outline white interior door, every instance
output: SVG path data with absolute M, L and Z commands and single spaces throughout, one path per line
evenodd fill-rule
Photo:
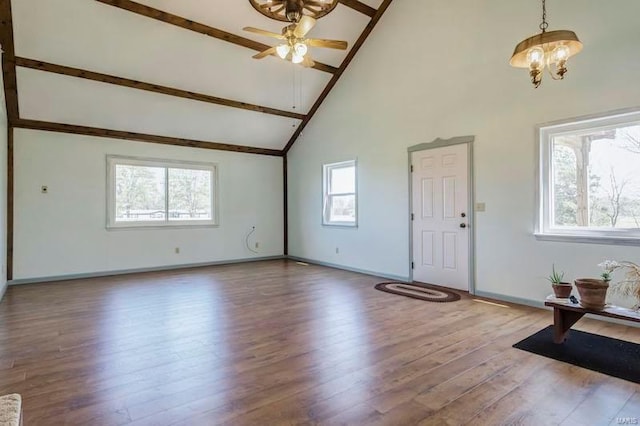
M 412 198 L 413 218 L 412 223 L 413 245 L 413 280 L 468 291 L 469 287 L 469 255 L 468 162 L 467 143 L 451 146 L 414 152 L 411 159 L 412 169 Z

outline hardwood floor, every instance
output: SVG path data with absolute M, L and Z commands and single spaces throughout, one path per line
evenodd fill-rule
M 478 302 L 468 297 L 454 303 L 439 304 L 415 300 L 374 290 L 372 286 L 384 279 L 287 261 L 264 262 L 11 287 L 0 306 L 0 393 L 22 393 L 25 425 L 89 424 L 94 425 L 196 425 L 363 424 L 406 425 L 474 424 L 589 425 L 616 424 L 616 417 L 640 418 L 640 386 L 511 348 L 512 344 L 552 323 L 552 312 L 517 306 L 501 307 Z M 640 343 L 639 329 L 585 319 L 575 327 Z

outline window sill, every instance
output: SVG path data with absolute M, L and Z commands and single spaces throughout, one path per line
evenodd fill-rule
M 356 224 L 355 224 L 335 223 L 322 223 L 323 228 L 324 227 L 335 228 L 348 228 L 355 229 L 359 226 Z
M 559 242 L 582 243 L 592 244 L 613 245 L 640 246 L 640 238 L 636 237 L 624 237 L 602 236 L 576 235 L 545 233 L 535 233 L 534 236 L 539 241 L 552 241 Z
M 220 224 L 184 224 L 158 225 L 155 224 L 151 225 L 124 225 L 116 226 L 110 225 L 106 226 L 106 231 L 146 230 L 160 230 L 193 229 L 214 228 L 218 228 Z

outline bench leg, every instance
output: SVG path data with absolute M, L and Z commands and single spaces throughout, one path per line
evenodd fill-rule
M 559 344 L 563 343 L 565 341 L 567 333 L 574 324 L 585 315 L 585 313 L 566 310 L 560 309 L 554 307 L 554 343 Z

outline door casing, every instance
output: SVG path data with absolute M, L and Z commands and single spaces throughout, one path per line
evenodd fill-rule
M 413 152 L 445 147 L 462 144 L 467 144 L 468 190 L 468 203 L 469 207 L 468 211 L 469 235 L 469 259 L 468 272 L 469 294 L 475 294 L 475 279 L 476 275 L 475 260 L 475 205 L 474 168 L 473 145 L 475 138 L 474 136 L 463 136 L 446 139 L 438 138 L 431 142 L 419 144 L 408 147 L 408 176 L 409 190 L 408 197 L 409 201 L 408 220 L 409 225 L 408 229 L 409 239 L 409 258 L 408 262 L 409 272 L 409 280 L 413 283 L 413 270 L 412 266 L 413 258 L 413 223 L 411 216 L 413 209 L 413 185 L 411 165 Z

